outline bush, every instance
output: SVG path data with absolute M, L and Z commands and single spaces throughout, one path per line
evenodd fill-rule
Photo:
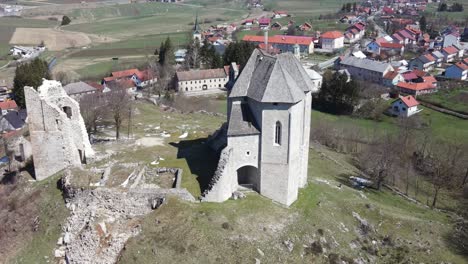
M 71 23 L 71 19 L 67 16 L 63 16 L 61 24 L 62 26 L 67 25 Z

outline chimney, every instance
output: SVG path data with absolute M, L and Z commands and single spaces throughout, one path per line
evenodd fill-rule
M 268 52 L 269 47 L 268 46 L 268 30 L 265 30 L 264 35 L 264 42 L 266 51 Z

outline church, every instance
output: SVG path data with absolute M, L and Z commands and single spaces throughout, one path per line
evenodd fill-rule
M 291 205 L 298 198 L 298 189 L 304 187 L 307 183 L 309 138 L 310 130 L 311 107 L 313 84 L 297 58 L 291 53 L 283 53 L 274 56 L 256 48 L 229 93 L 228 100 L 228 112 L 227 123 L 213 136 L 224 139 L 217 169 L 209 186 L 202 197 L 202 201 L 222 202 L 230 198 L 238 189 L 249 188 L 272 200 L 287 206 Z

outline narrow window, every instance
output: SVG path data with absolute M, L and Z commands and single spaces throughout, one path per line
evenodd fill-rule
M 278 121 L 277 120 L 275 127 L 275 144 L 277 145 L 281 145 L 281 123 Z
M 70 118 L 72 117 L 72 111 L 71 107 L 66 106 L 61 109 L 63 109 L 63 113 L 64 111 L 69 119 Z

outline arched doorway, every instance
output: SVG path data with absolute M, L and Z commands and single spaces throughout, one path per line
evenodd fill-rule
M 252 166 L 243 166 L 237 170 L 238 183 L 240 186 L 254 190 L 258 192 L 259 190 L 259 183 L 260 185 L 259 179 L 259 175 L 258 170 L 256 167 Z

